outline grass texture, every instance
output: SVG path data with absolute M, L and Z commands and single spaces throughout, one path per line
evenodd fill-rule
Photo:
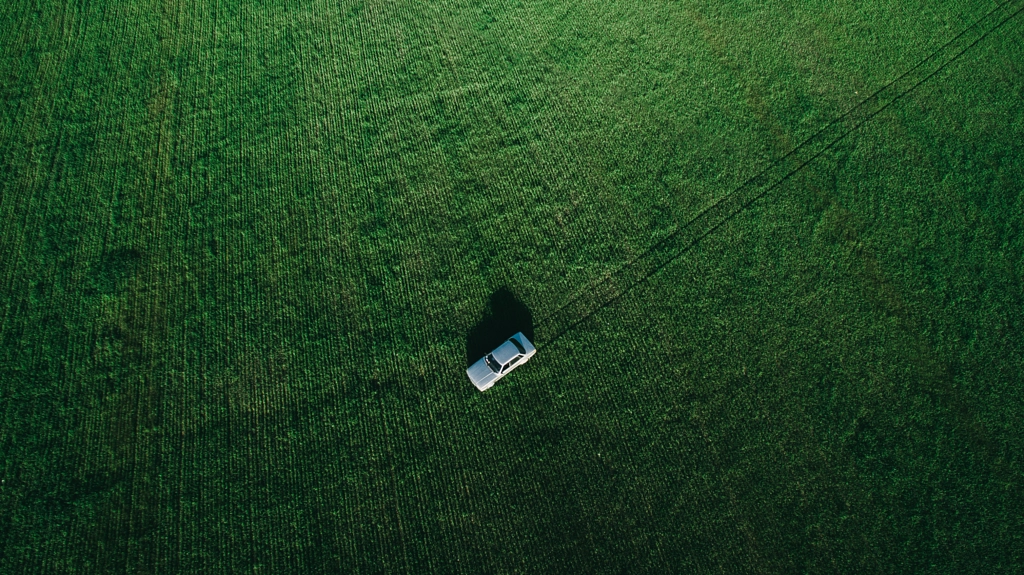
M 9 0 L 0 9 L 0 573 L 1012 573 L 1024 570 L 1024 377 L 1024 107 L 1024 1 L 603 0 L 273 1 L 205 0 Z M 539 354 L 483 395 L 465 377 L 467 337 L 479 330 L 496 295 L 514 298 L 534 324 Z

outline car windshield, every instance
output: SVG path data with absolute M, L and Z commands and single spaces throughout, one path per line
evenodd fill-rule
M 485 358 L 485 362 L 490 368 L 493 372 L 497 373 L 501 370 L 501 365 L 496 361 L 492 354 L 488 354 Z
M 523 346 L 514 338 L 510 338 L 510 340 L 518 350 L 520 354 L 525 354 L 526 352 Z

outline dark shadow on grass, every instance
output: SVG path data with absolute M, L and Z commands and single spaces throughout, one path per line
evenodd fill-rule
M 466 361 L 468 367 L 493 350 L 510 337 L 518 332 L 523 332 L 532 342 L 534 338 L 533 313 L 506 287 L 502 287 L 490 295 L 488 309 L 485 313 L 485 317 L 468 332 L 466 340 Z

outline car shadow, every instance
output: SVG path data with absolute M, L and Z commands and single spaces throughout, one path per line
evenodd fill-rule
M 524 304 L 506 287 L 501 287 L 490 295 L 488 308 L 482 320 L 469 330 L 466 339 L 466 361 L 468 367 L 485 355 L 491 352 L 511 336 L 521 331 L 532 342 L 534 338 L 533 316 L 529 308 Z

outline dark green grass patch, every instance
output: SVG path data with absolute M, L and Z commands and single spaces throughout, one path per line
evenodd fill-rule
M 1022 563 L 1021 447 L 1022 171 L 1022 3 L 595 2 L 105 2 L 55 4 L 9 1 L 0 14 L 0 572 L 1015 572 Z M 539 355 L 482 395 L 465 378 L 466 363 L 498 324 L 534 327 Z M 688 228 L 696 241 L 652 247 Z

